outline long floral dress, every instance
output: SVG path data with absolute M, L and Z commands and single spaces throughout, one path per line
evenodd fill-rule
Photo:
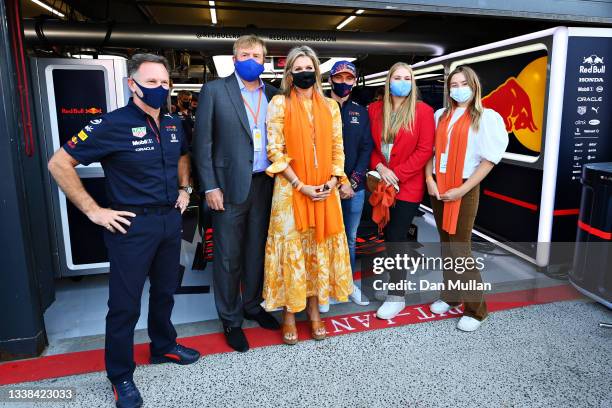
M 263 296 L 267 311 L 285 306 L 289 312 L 296 313 L 305 309 L 307 297 L 318 296 L 319 304 L 328 304 L 330 296 L 339 301 L 346 301 L 353 288 L 353 284 L 347 240 L 345 231 L 326 238 L 323 242 L 317 243 L 315 239 L 314 227 L 302 233 L 296 229 L 292 201 L 292 194 L 302 194 L 294 190 L 289 181 L 283 176 L 278 174 L 275 179 L 268 236 L 266 245 Z M 284 171 L 292 160 L 286 152 L 283 129 L 285 105 L 285 97 L 277 94 L 269 103 L 267 117 L 268 158 L 273 163 L 265 170 L 269 175 L 273 176 Z M 345 181 L 341 114 L 337 103 L 333 99 L 325 98 L 332 113 L 333 132 L 332 163 L 332 174 Z M 303 103 L 312 121 L 312 101 L 304 98 Z M 334 200 L 341 207 L 338 189 L 333 190 L 328 200 Z

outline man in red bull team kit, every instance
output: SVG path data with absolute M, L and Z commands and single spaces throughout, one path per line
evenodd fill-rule
M 349 248 L 351 267 L 354 275 L 356 270 L 355 249 L 357 232 L 360 222 L 365 199 L 365 176 L 373 147 L 373 140 L 371 134 L 368 110 L 350 99 L 352 90 L 357 80 L 357 71 L 355 65 L 348 61 L 340 60 L 335 63 L 330 71 L 331 98 L 337 101 L 340 107 L 343 126 L 342 132 L 345 157 L 345 165 L 344 170 L 351 183 L 339 185 L 344 224 Z M 352 294 L 348 297 L 356 304 L 365 306 L 369 304 L 369 299 L 363 294 L 358 286 L 354 282 Z M 324 313 L 329 310 L 329 304 L 319 306 L 320 311 Z
M 136 54 L 128 63 L 128 85 L 133 94 L 128 105 L 93 120 L 82 130 L 53 155 L 48 166 L 51 173 L 68 198 L 93 222 L 105 228 L 104 235 L 110 262 L 108 313 L 106 319 L 105 361 L 107 375 L 112 384 L 117 407 L 141 407 L 143 401 L 133 381 L 134 364 L 133 347 L 134 328 L 139 318 L 142 291 L 147 275 L 150 281 L 148 332 L 150 339 L 151 363 L 171 362 L 183 365 L 194 363 L 201 354 L 176 343 L 177 334 L 170 320 L 174 302 L 173 296 L 178 285 L 181 242 L 182 214 L 188 203 L 192 188 L 188 185 L 190 173 L 187 147 L 180 118 L 165 112 L 169 85 L 168 62 L 164 57 L 148 54 Z M 84 188 L 74 168 L 78 164 L 88 165 L 93 162 L 100 162 L 105 172 L 107 192 L 111 208 L 101 208 Z

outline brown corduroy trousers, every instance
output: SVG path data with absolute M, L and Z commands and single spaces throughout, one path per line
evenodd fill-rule
M 471 245 L 471 235 L 478 208 L 480 191 L 480 186 L 478 185 L 462 197 L 457 226 L 455 234 L 451 235 L 441 229 L 443 217 L 444 202 L 430 195 L 430 199 L 435 220 L 440 237 L 442 258 L 464 259 L 472 258 Z M 452 306 L 464 303 L 464 315 L 472 317 L 478 320 L 482 320 L 487 317 L 488 313 L 482 290 L 457 290 L 448 288 L 450 281 L 459 282 L 467 287 L 470 283 L 474 286 L 478 286 L 483 282 L 478 267 L 466 268 L 464 272 L 459 274 L 457 270 L 443 268 L 443 276 L 445 287 L 441 294 L 441 299 Z

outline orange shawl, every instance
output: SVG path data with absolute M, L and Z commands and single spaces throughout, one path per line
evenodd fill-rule
M 380 180 L 377 184 L 376 189 L 370 196 L 369 201 L 372 207 L 372 219 L 378 226 L 379 233 L 383 231 L 383 230 L 390 220 L 390 212 L 389 208 L 395 205 L 395 198 L 397 191 L 393 185 L 387 185 L 384 181 Z
M 440 173 L 441 154 L 445 153 L 448 139 L 448 128 L 454 112 L 449 110 L 441 117 L 436 129 L 435 138 L 436 178 L 439 193 L 442 194 L 451 189 L 456 188 L 461 186 L 463 182 L 463 171 L 468 139 L 469 129 L 471 125 L 471 119 L 469 111 L 466 109 L 465 113 L 456 121 L 452 128 L 448 154 L 447 155 L 447 164 L 445 173 Z M 444 202 L 443 219 L 442 229 L 452 235 L 456 233 L 457 224 L 461 202 L 461 198 L 457 200 Z
M 306 185 L 320 186 L 329 180 L 332 175 L 333 128 L 331 111 L 326 101 L 317 91 L 313 89 L 312 108 L 313 122 L 309 118 L 308 113 L 300 97 L 293 90 L 285 102 L 284 130 L 285 142 L 288 156 L 294 159 L 291 163 L 292 168 L 300 180 Z M 315 228 L 315 238 L 317 242 L 321 242 L 326 238 L 341 232 L 344 228 L 341 210 L 333 196 L 335 192 L 326 200 L 314 202 L 306 195 L 294 190 L 293 195 L 293 208 L 297 231 L 304 232 L 311 228 Z M 313 136 L 316 144 L 316 159 L 319 167 L 315 167 L 315 158 L 313 146 Z

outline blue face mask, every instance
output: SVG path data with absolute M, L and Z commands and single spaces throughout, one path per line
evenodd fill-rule
M 332 89 L 334 94 L 342 98 L 346 96 L 351 92 L 353 85 L 351 85 L 344 83 L 337 83 L 333 81 L 332 82 Z
M 399 97 L 405 97 L 409 95 L 411 91 L 412 85 L 412 81 L 402 80 L 395 80 L 390 82 L 390 91 L 392 95 Z
M 163 104 L 167 102 L 169 90 L 165 88 L 161 85 L 155 88 L 148 88 L 144 87 L 139 84 L 134 79 L 134 82 L 143 93 L 142 97 L 139 96 L 142 101 L 149 106 L 154 109 L 160 109 Z
M 450 88 L 450 97 L 454 100 L 459 103 L 463 103 L 468 101 L 471 99 L 472 95 L 472 91 L 470 87 L 466 86 L 452 88 Z
M 264 70 L 264 65 L 260 64 L 253 59 L 246 59 L 248 60 L 240 61 L 236 60 L 234 64 L 236 71 L 241 78 L 249 82 L 253 81 L 259 78 L 259 77 Z

